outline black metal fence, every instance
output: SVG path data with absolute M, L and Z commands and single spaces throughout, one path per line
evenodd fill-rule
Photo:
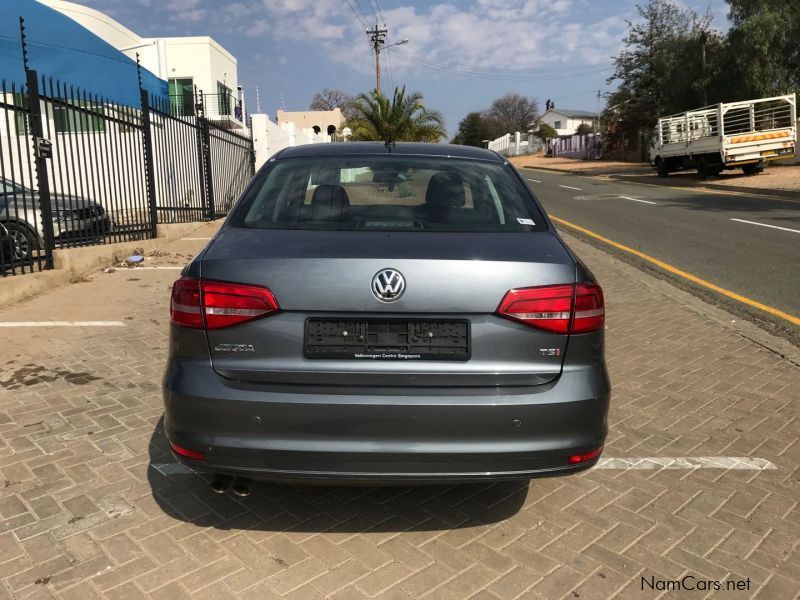
M 39 78 L 35 71 L 28 70 L 26 86 L 0 84 L 0 273 L 4 276 L 52 268 L 54 249 L 156 237 L 156 224 L 208 220 L 225 216 L 254 173 L 254 150 L 249 131 L 229 129 L 204 116 L 202 93 L 197 95 L 194 115 L 175 116 L 167 99 L 152 99 L 143 91 L 140 107 L 125 106 L 51 79 Z

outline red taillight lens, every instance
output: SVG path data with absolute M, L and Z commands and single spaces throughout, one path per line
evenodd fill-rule
M 510 290 L 506 294 L 497 310 L 498 314 L 521 322 L 528 325 L 554 333 L 567 334 L 569 330 L 574 289 L 574 285 L 554 285 Z
M 600 456 L 602 452 L 603 448 L 602 446 L 594 450 L 581 454 L 573 455 L 569 457 L 568 462 L 571 464 L 576 464 L 590 461 Z
M 272 314 L 279 310 L 277 302 L 269 289 L 261 287 L 213 281 L 205 281 L 184 276 L 173 285 L 171 308 L 171 320 L 176 325 L 192 328 L 218 329 L 228 327 Z
M 559 334 L 578 333 L 585 333 L 601 329 L 604 322 L 604 301 L 601 287 L 592 283 L 582 283 L 577 285 L 566 284 L 516 289 L 508 291 L 497 309 L 497 314 L 543 330 Z
M 571 331 L 573 333 L 584 333 L 598 330 L 602 328 L 604 324 L 604 299 L 602 289 L 597 284 L 577 284 L 576 289 L 574 319 Z
M 178 454 L 185 457 L 196 460 L 205 460 L 203 452 L 187 449 L 177 445 L 170 442 L 170 445 L 173 451 Z
M 278 305 L 273 295 L 269 289 L 261 287 L 218 282 L 202 281 L 201 286 L 206 329 L 217 329 L 227 327 L 266 316 L 278 311 Z
M 173 324 L 184 327 L 202 329 L 203 327 L 200 285 L 199 279 L 183 277 L 173 284 L 171 300 L 170 315 Z

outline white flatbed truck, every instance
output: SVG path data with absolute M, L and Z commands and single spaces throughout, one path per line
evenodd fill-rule
M 696 168 L 701 177 L 718 176 L 722 170 L 740 168 L 747 174 L 760 173 L 769 160 L 794 157 L 796 151 L 797 135 L 797 110 L 795 94 L 714 105 L 659 119 L 650 148 L 650 162 L 662 178 L 677 170 Z

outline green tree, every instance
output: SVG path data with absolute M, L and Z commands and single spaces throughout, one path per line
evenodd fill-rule
M 469 113 L 459 122 L 458 131 L 452 142 L 458 144 L 480 147 L 484 147 L 483 140 L 492 139 L 490 131 L 490 126 L 485 117 L 481 112 L 474 111 Z
M 732 24 L 727 36 L 729 75 L 732 81 L 729 100 L 738 100 L 790 93 L 800 88 L 800 0 L 726 0 Z
M 538 129 L 535 134 L 543 143 L 550 139 L 558 137 L 558 135 L 555 129 L 549 125 L 545 123 L 539 123 Z
M 376 90 L 368 94 L 360 94 L 354 101 L 353 106 L 354 116 L 344 124 L 352 130 L 351 140 L 439 142 L 446 134 L 443 117 L 439 111 L 429 110 L 424 106 L 422 93 L 414 92 L 407 95 L 404 87 L 395 89 L 391 99 Z
M 608 82 L 619 81 L 618 89 L 609 95 L 605 117 L 618 125 L 614 130 L 616 134 L 633 138 L 653 127 L 658 117 L 702 106 L 706 95 L 709 102 L 720 102 L 725 93 L 719 84 L 709 85 L 725 79 L 716 75 L 722 68 L 725 55 L 722 38 L 719 33 L 711 29 L 711 19 L 709 15 L 701 16 L 692 9 L 685 9 L 672 0 L 650 0 L 645 6 L 637 5 L 639 21 L 628 21 L 628 33 L 623 41 L 625 47 L 614 59 L 615 70 Z M 703 44 L 705 44 L 706 63 L 704 68 L 702 57 Z
M 538 113 L 538 100 L 534 98 L 529 98 L 516 93 L 509 93 L 494 100 L 484 116 L 493 123 L 492 127 L 497 130 L 495 138 L 506 133 L 527 132 L 531 126 Z
M 343 91 L 334 89 L 325 88 L 315 94 L 309 106 L 309 110 L 322 111 L 330 111 L 336 108 L 340 108 L 345 119 L 349 119 L 355 116 L 353 110 L 353 97 L 349 94 Z
M 590 134 L 594 132 L 594 126 L 586 123 L 581 123 L 576 130 L 576 134 L 583 135 Z

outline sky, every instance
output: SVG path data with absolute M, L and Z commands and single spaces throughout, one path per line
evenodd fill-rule
M 510 91 L 538 99 L 541 110 L 548 98 L 559 108 L 596 111 L 604 102 L 596 97 L 615 88 L 606 81 L 613 71 L 611 58 L 620 51 L 628 20 L 636 18 L 636 0 L 330 0 L 73 0 L 104 12 L 143 37 L 210 35 L 238 58 L 239 83 L 244 86 L 248 112 L 256 112 L 256 86 L 262 110 L 274 119 L 277 109 L 306 110 L 316 91 L 331 87 L 355 94 L 375 88 L 374 56 L 364 29 L 377 21 L 388 28 L 387 45 L 407 38 L 409 42 L 381 52 L 382 86 L 384 93 L 400 85 L 423 93 L 427 107 L 443 112 L 449 137 L 456 133 L 459 120 L 470 111 L 486 109 L 494 99 Z M 726 29 L 725 0 L 679 0 L 682 5 L 713 14 L 715 27 Z

